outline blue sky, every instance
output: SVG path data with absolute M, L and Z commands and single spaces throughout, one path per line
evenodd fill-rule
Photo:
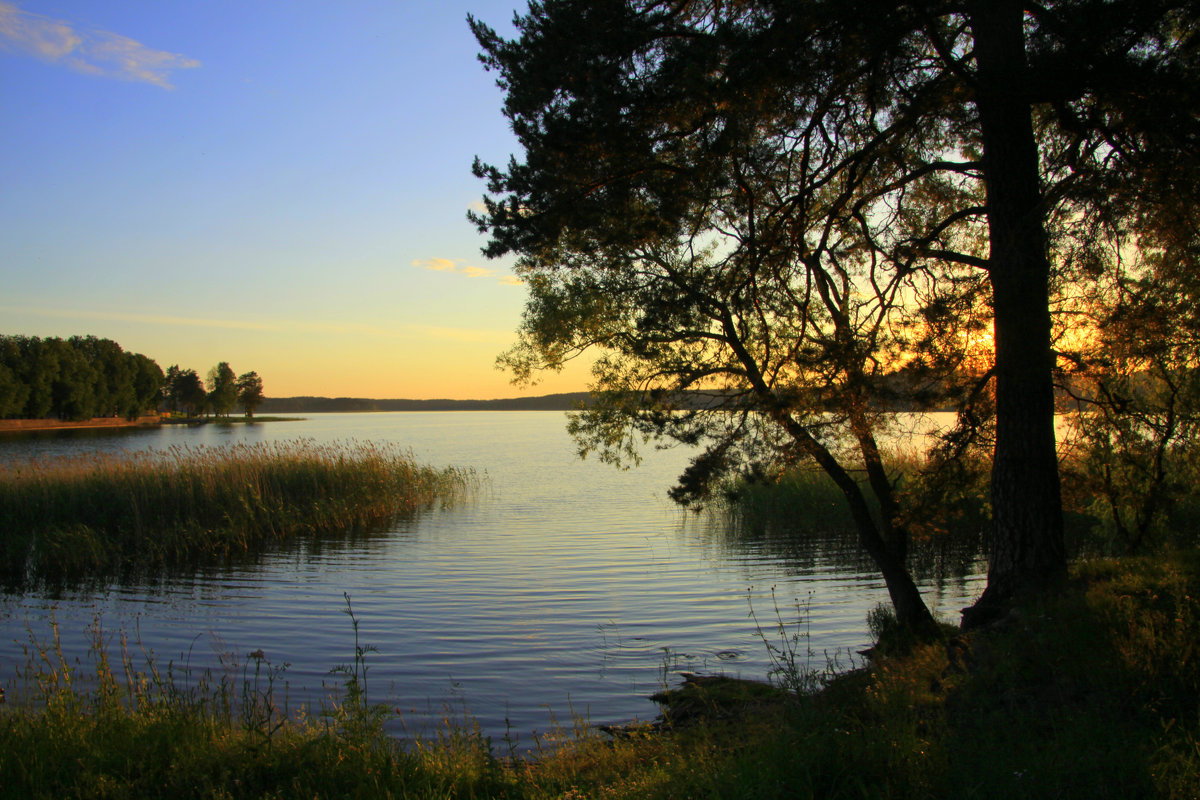
M 173 0 L 58 2 L 0 0 L 0 333 L 51 336 L 90 334 L 114 339 L 128 350 L 205 373 L 217 361 L 261 373 L 269 396 L 306 394 L 381 397 L 495 397 L 582 389 L 587 375 L 576 369 L 527 391 L 512 387 L 493 359 L 513 342 L 525 295 L 504 261 L 489 262 L 478 253 L 484 240 L 464 218 L 484 188 L 469 172 L 473 156 L 503 163 L 516 144 L 500 111 L 502 93 L 476 59 L 477 46 L 465 22 L 468 11 L 505 33 L 518 3 L 492 0 L 390 0 L 386 2 Z

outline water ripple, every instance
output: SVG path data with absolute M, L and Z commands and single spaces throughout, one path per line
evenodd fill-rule
M 11 681 L 29 630 L 45 638 L 53 615 L 70 658 L 85 656 L 94 619 L 108 631 L 125 630 L 159 658 L 217 671 L 261 648 L 273 664 L 290 663 L 286 674 L 291 701 L 319 704 L 339 681 L 329 670 L 354 658 L 354 638 L 343 595 L 350 595 L 362 643 L 369 644 L 369 692 L 406 712 L 396 735 L 434 728 L 445 715 L 473 714 L 487 735 L 531 744 L 531 735 L 580 712 L 595 723 L 652 717 L 657 710 L 646 698 L 677 670 L 715 671 L 763 679 L 771 666 L 750 609 L 770 634 L 777 620 L 805 632 L 821 666 L 827 653 L 852 651 L 867 645 L 866 611 L 887 598 L 879 578 L 832 552 L 800 566 L 751 543 L 734 547 L 703 529 L 703 520 L 678 512 L 664 493 L 688 459 L 684 451 L 650 452 L 641 468 L 622 473 L 595 462 L 577 460 L 557 412 L 316 415 L 302 423 L 273 423 L 222 433 L 222 442 L 241 436 L 258 440 L 306 436 L 321 441 L 368 439 L 398 442 L 430 464 L 474 467 L 493 481 L 487 496 L 454 509 L 433 510 L 367 542 L 335 541 L 268 554 L 252 567 L 202 573 L 155 587 L 113 586 L 67 598 L 4 595 L 0 600 L 0 676 Z M 33 446 L 51 454 L 79 447 L 114 450 L 217 443 L 211 428 L 175 429 L 108 438 L 37 439 Z M 981 576 L 927 589 L 932 605 L 956 612 L 981 589 Z M 11 443 L 4 443 L 0 458 L 16 457 Z

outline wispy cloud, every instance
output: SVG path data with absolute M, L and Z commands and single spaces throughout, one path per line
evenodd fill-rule
M 163 315 L 140 314 L 86 310 L 53 309 L 22 307 L 0 307 L 0 311 L 16 314 L 24 314 L 43 317 L 70 319 L 85 319 L 124 322 L 132 322 L 176 326 L 265 331 L 278 330 L 279 326 L 273 324 L 255 321 L 209 319 Z
M 495 270 L 466 264 L 460 260 L 455 260 L 434 257 L 436 258 L 418 259 L 412 261 L 413 266 L 427 270 L 460 274 L 470 278 L 494 277 L 500 285 L 524 285 L 521 280 L 512 275 L 504 274 L 498 274 Z
M 452 260 L 443 258 L 430 258 L 426 259 L 415 260 L 411 263 L 415 266 L 432 271 L 453 272 L 458 271 L 458 266 L 456 262 Z
M 220 319 L 101 311 L 0 306 L 0 312 L 63 319 L 112 321 L 177 327 L 238 330 L 295 334 L 302 333 L 387 339 L 446 340 L 460 342 L 504 342 L 511 338 L 511 333 L 506 331 L 408 324 L 384 326 L 355 323 L 321 322 L 294 320 L 254 320 Z
M 24 11 L 13 4 L 0 0 L 0 48 L 27 54 L 51 63 L 61 64 L 82 73 L 125 80 L 150 83 L 168 89 L 173 88 L 168 78 L 173 70 L 199 67 L 201 62 L 182 55 L 153 49 L 127 37 L 107 31 L 80 28 L 68 21 L 54 19 Z

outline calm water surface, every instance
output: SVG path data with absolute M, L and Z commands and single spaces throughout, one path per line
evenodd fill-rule
M 292 439 L 391 441 L 410 448 L 421 463 L 473 467 L 488 478 L 478 498 L 452 509 L 434 509 L 374 535 L 293 546 L 266 554 L 252 564 L 145 586 L 112 585 L 60 595 L 0 595 L 0 680 L 12 683 L 31 632 L 44 639 L 56 619 L 69 657 L 87 657 L 89 628 L 97 619 L 112 642 L 122 630 L 164 661 L 190 662 L 193 670 L 246 661 L 246 653 L 261 649 L 273 664 L 290 663 L 285 675 L 291 702 L 319 703 L 338 680 L 329 670 L 353 660 L 354 640 L 342 593 L 351 597 L 362 643 L 376 648 L 368 657 L 368 687 L 372 700 L 387 700 L 403 711 L 403 731 L 430 732 L 444 716 L 473 718 L 497 742 L 507 735 L 522 747 L 577 714 L 595 724 L 652 718 L 658 709 L 646 698 L 680 669 L 764 678 L 771 666 L 750 614 L 752 606 L 764 625 L 773 620 L 775 600 L 791 623 L 804 605 L 810 644 L 823 665 L 826 653 L 847 653 L 868 645 L 865 613 L 887 597 L 880 580 L 842 547 L 830 544 L 801 564 L 763 543 L 731 541 L 703 517 L 680 511 L 665 493 L 689 458 L 684 450 L 650 451 L 641 467 L 625 471 L 577 457 L 560 412 L 449 412 L 312 415 L 304 421 L 12 438 L 0 438 L 0 459 Z M 979 572 L 969 577 L 926 581 L 922 586 L 934 611 L 950 620 L 983 589 Z

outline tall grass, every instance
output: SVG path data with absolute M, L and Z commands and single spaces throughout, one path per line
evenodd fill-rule
M 1121 555 L 1192 546 L 1200 539 L 1200 460 L 1192 447 L 1169 451 L 1158 465 L 1162 471 L 1154 488 L 1143 475 L 1128 476 L 1140 465 L 1126 463 L 1101 448 L 1068 447 L 1060 454 L 1066 546 L 1071 558 Z M 958 458 L 933 461 L 914 453 L 891 453 L 884 463 L 897 489 L 900 511 L 899 520 L 911 534 L 910 567 L 918 577 L 931 574 L 963 574 L 974 569 L 985 551 L 990 525 L 990 458 L 984 453 L 970 452 Z M 832 480 L 818 468 L 801 464 L 768 481 L 732 480 L 711 511 L 715 522 L 732 540 L 747 539 L 763 540 L 800 564 L 813 557 L 805 549 L 831 553 L 834 540 L 854 541 L 855 531 L 848 504 Z M 879 514 L 873 495 L 863 487 L 873 514 Z M 1158 503 L 1150 504 L 1144 496 L 1154 493 Z
M 471 470 L 419 466 L 408 452 L 392 446 L 358 442 L 326 444 L 303 440 L 268 444 L 238 444 L 215 448 L 175 447 L 117 456 L 104 454 L 0 465 L 0 569 L 10 585 L 31 581 L 108 574 L 133 569 L 144 570 L 242 554 L 260 546 L 304 534 L 361 529 L 380 525 L 439 503 L 452 503 L 472 490 L 478 481 Z
M 734 530 L 746 533 L 769 534 L 779 529 L 807 531 L 832 531 L 853 532 L 853 522 L 845 496 L 827 474 L 815 467 L 807 468 L 798 467 L 785 472 L 772 482 L 735 481 L 728 486 L 717 508 Z
M 106 637 L 96 623 L 92 630 L 94 645 L 89 657 L 82 661 L 64 657 L 54 625 L 48 642 L 29 634 L 25 665 L 12 683 L 14 699 L 0 708 L 0 797 L 43 798 L 325 797 L 334 798 L 497 796 L 499 769 L 483 741 L 458 738 L 408 753 L 382 732 L 382 720 L 393 712 L 386 705 L 371 702 L 366 695 L 364 651 L 356 642 L 353 666 L 333 671 L 343 676 L 343 686 L 318 709 L 288 708 L 285 664 L 273 664 L 262 651 L 251 652 L 216 676 L 209 670 L 200 675 L 138 654 L 122 636 L 119 652 L 109 652 Z
M 1200 540 L 1200 451 L 1190 442 L 1166 450 L 1155 459 L 1147 449 L 1116 452 L 1108 443 L 1066 441 L 1060 452 L 1066 546 L 1071 557 L 1122 555 L 1193 546 Z M 953 559 L 970 558 L 970 549 L 980 552 L 990 521 L 990 455 L 976 448 L 954 457 L 928 459 L 916 452 L 890 452 L 884 464 L 895 485 L 901 508 L 900 519 L 916 543 L 911 553 L 919 562 L 932 548 Z M 727 484 L 714 512 L 731 536 L 799 540 L 816 534 L 853 536 L 853 523 L 847 502 L 829 477 L 813 465 L 798 465 L 767 481 L 734 480 Z M 879 510 L 869 489 L 864 494 L 874 514 Z
M 727 484 L 718 502 L 709 509 L 711 523 L 731 542 L 754 541 L 798 566 L 813 567 L 820 560 L 831 560 L 847 568 L 869 570 L 874 567 L 858 543 L 858 534 L 845 495 L 825 472 L 812 465 L 800 465 L 781 473 L 769 482 L 736 479 Z M 909 567 L 918 579 L 960 577 L 976 572 L 985 549 L 990 509 L 987 496 L 986 463 L 943 465 L 937 470 L 919 454 L 907 451 L 890 453 L 884 464 L 897 489 L 901 523 L 910 533 Z M 866 480 L 865 469 L 857 473 L 871 513 L 878 517 L 880 507 Z
M 901 520 L 917 540 L 985 525 L 989 515 L 988 490 L 989 461 L 973 453 L 954 459 L 933 460 L 912 449 L 897 449 L 885 454 L 883 467 L 889 476 L 901 509 Z M 853 532 L 854 525 L 845 495 L 828 475 L 814 464 L 804 463 L 785 470 L 769 481 L 734 479 L 724 486 L 719 508 L 733 528 L 757 532 L 769 532 L 776 527 L 791 531 L 830 531 Z M 849 465 L 850 474 L 856 476 L 871 513 L 879 517 L 879 503 L 867 479 L 865 468 Z

